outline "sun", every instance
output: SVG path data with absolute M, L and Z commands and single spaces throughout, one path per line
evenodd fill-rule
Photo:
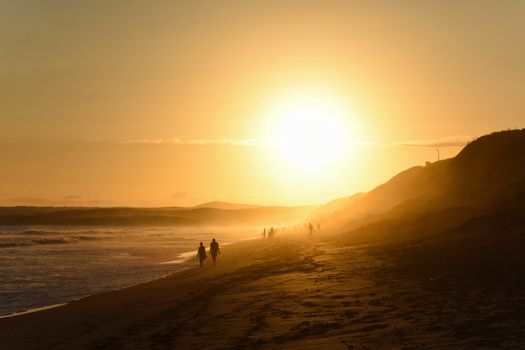
M 320 94 L 307 94 L 303 93 L 285 97 L 271 109 L 270 140 L 272 148 L 289 170 L 296 170 L 305 175 L 330 172 L 340 163 L 344 161 L 350 145 L 351 135 L 348 125 L 349 115 L 348 111 L 341 102 L 331 97 Z

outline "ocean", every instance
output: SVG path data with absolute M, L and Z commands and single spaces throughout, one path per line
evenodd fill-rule
M 200 241 L 208 248 L 213 237 L 222 245 L 256 237 L 259 229 L 251 227 L 70 227 L 20 226 L 12 227 L 0 226 L 0 315 L 4 315 L 44 306 L 66 303 L 86 296 L 130 286 L 140 283 L 153 280 L 196 265 L 197 261 L 184 259 L 195 254 Z

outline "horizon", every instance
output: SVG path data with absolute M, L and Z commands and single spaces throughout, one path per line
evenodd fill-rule
M 318 207 L 328 204 L 333 201 L 351 197 L 360 194 L 365 194 L 373 190 L 387 182 L 401 173 L 415 167 L 423 167 L 423 165 L 413 165 L 387 177 L 385 181 L 377 184 L 367 191 L 355 192 L 337 197 L 330 198 L 328 201 L 320 203 L 304 203 L 292 205 L 286 205 L 277 203 L 273 204 L 268 204 L 240 202 L 234 202 L 225 200 L 217 199 L 205 202 L 199 202 L 186 205 L 152 206 L 117 205 L 111 206 L 97 205 L 93 206 L 87 205 L 34 205 L 28 204 L 6 205 L 0 205 L 2 208 L 13 207 L 34 207 L 63 208 L 91 208 L 114 209 L 118 208 L 131 209 L 158 209 L 181 208 L 187 209 L 210 208 L 214 208 L 213 205 L 217 205 L 224 204 L 238 206 L 246 208 L 235 208 L 242 209 L 269 207 Z M 467 142 L 461 146 L 457 142 L 451 141 L 442 141 L 445 147 L 462 147 L 453 157 L 442 159 L 438 153 L 440 158 L 434 161 L 426 161 L 424 166 L 438 162 L 445 161 L 453 158 L 458 154 L 469 144 L 479 139 L 478 137 Z M 510 131 L 521 131 L 525 129 L 515 128 L 513 129 L 499 130 L 480 136 L 480 137 L 492 135 Z M 438 147 L 435 145 L 431 146 L 416 144 L 405 144 L 401 145 L 391 145 L 389 146 L 428 147 Z M 434 148 L 440 153 L 440 148 Z
M 291 204 L 284 204 L 279 202 L 271 203 L 249 202 L 237 202 L 219 199 L 214 199 L 204 202 L 193 202 L 183 205 L 158 205 L 160 206 L 121 205 L 117 204 L 113 205 L 107 204 L 108 205 L 101 204 L 95 205 L 83 204 L 67 204 L 67 202 L 58 202 L 58 204 L 52 199 L 47 199 L 49 204 L 26 204 L 22 203 L 18 204 L 6 205 L 0 203 L 0 207 L 38 207 L 61 208 L 103 208 L 108 209 L 115 208 L 144 209 L 178 208 L 197 208 L 209 204 L 219 203 L 220 204 L 230 204 L 243 206 L 266 207 L 291 207 L 312 206 L 310 207 L 322 206 L 334 200 L 350 197 L 359 194 L 366 193 L 374 189 L 398 174 L 398 173 L 417 166 L 423 166 L 426 164 L 414 164 L 395 173 L 386 176 L 384 182 L 377 183 L 370 188 L 366 190 L 344 194 L 334 197 L 329 198 L 327 201 L 315 203 L 311 202 Z M 427 162 L 433 163 L 437 161 L 442 161 L 453 158 L 453 157 L 431 161 L 424 161 Z M 409 147 L 422 147 L 418 145 L 402 145 Z M 455 145 L 453 146 L 447 145 L 444 147 L 461 147 Z M 456 154 L 459 153 L 464 146 L 462 146 Z M 467 145 L 468 141 L 464 144 Z

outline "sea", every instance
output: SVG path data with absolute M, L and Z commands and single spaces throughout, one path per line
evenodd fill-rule
M 193 258 L 201 241 L 208 247 L 213 237 L 223 246 L 238 241 L 255 238 L 259 229 L 252 227 L 112 227 L 0 226 L 0 316 L 6 315 L 69 302 L 90 295 L 123 288 L 163 277 L 172 273 L 196 266 L 197 262 Z

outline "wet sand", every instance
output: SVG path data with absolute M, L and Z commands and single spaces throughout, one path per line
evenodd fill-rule
M 380 245 L 351 246 L 335 239 L 329 241 L 307 240 L 302 236 L 263 241 L 242 242 L 223 248 L 216 267 L 209 261 L 204 269 L 195 268 L 175 274 L 163 279 L 121 290 L 85 298 L 62 307 L 0 320 L 0 343 L 4 349 L 226 349 L 234 348 L 303 349 L 441 349 L 449 348 L 478 349 L 522 348 L 525 343 L 525 296 L 522 285 L 507 284 L 503 279 L 500 285 L 478 278 L 466 281 L 460 276 L 447 276 L 430 266 L 431 262 L 419 260 L 413 264 L 405 256 L 406 251 Z M 420 264 L 430 264 L 428 269 Z

